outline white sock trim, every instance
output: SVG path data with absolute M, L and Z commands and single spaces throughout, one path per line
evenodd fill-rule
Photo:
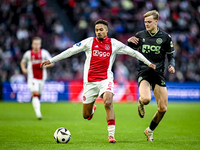
M 108 136 L 113 136 L 114 138 L 115 130 L 115 125 L 108 125 Z

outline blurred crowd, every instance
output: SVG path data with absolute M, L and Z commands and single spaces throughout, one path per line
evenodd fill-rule
M 159 11 L 160 15 L 160 19 L 158 25 L 160 29 L 170 34 L 175 48 L 176 72 L 175 74 L 170 74 L 166 71 L 165 77 L 167 81 L 195 81 L 200 82 L 200 0 L 150 0 L 146 1 L 142 0 L 86 0 L 57 0 L 57 2 L 61 8 L 63 13 L 68 16 L 74 27 L 73 29 L 68 29 L 74 31 L 75 35 L 80 37 L 80 39 L 84 39 L 88 37 L 95 36 L 94 31 L 94 22 L 98 19 L 106 19 L 109 23 L 109 36 L 117 39 L 126 44 L 127 39 L 139 31 L 145 29 L 143 19 L 143 14 L 149 10 L 155 9 Z M 15 75 L 15 72 L 20 72 L 19 64 L 23 55 L 26 50 L 30 49 L 31 38 L 35 36 L 40 36 L 43 40 L 43 48 L 47 49 L 53 56 L 61 52 L 79 41 L 75 41 L 64 28 L 59 19 L 55 9 L 47 7 L 47 0 L 1 0 L 0 7 L 1 16 L 0 17 L 0 68 L 1 82 L 10 81 L 11 77 Z M 84 53 L 80 53 L 69 58 L 56 63 L 54 68 L 49 69 L 49 80 L 65 80 L 82 80 L 83 68 L 85 57 Z M 131 57 L 126 55 L 119 55 L 116 59 L 121 62 L 129 71 L 128 80 L 136 80 L 138 63 L 137 59 Z M 113 72 L 117 67 L 117 62 L 114 65 Z
M 39 36 L 43 39 L 42 43 L 42 47 L 48 50 L 52 55 L 52 56 L 59 53 L 68 47 L 70 47 L 75 43 L 70 37 L 67 31 L 65 31 L 63 26 L 60 22 L 58 18 L 58 14 L 56 13 L 54 9 L 47 7 L 47 1 L 45 0 L 1 0 L 0 5 L 0 36 L 1 34 L 0 43 L 0 70 L 1 82 L 10 81 L 18 81 L 18 76 L 21 74 L 20 63 L 23 55 L 26 51 L 31 49 L 31 41 L 34 36 Z M 49 76 L 50 79 L 54 79 L 55 74 L 51 73 L 52 69 Z

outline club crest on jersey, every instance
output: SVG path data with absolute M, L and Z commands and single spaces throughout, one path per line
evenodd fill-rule
M 158 38 L 156 41 L 157 44 L 161 44 L 163 42 L 161 38 Z
M 79 47 L 81 44 L 81 42 L 80 42 L 75 45 Z
M 86 99 L 85 95 L 84 97 L 83 95 L 83 101 L 87 100 Z
M 105 45 L 105 49 L 108 50 L 110 49 L 110 46 L 109 45 Z

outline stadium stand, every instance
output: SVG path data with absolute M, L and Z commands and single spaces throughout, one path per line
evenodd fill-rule
M 106 20 L 110 23 L 109 32 L 109 36 L 117 39 L 125 43 L 127 39 L 138 31 L 144 29 L 143 20 L 143 15 L 147 10 L 156 9 L 159 11 L 160 15 L 159 27 L 171 35 L 176 51 L 175 55 L 176 63 L 176 74 L 170 74 L 166 72 L 166 81 L 195 81 L 200 82 L 200 2 L 197 0 L 180 0 L 176 1 L 170 0 L 153 0 L 145 1 L 137 0 L 133 1 L 129 0 L 115 0 L 111 1 L 107 0 L 50 0 L 58 3 L 61 10 L 68 18 L 74 27 L 73 29 L 68 28 L 61 21 L 57 10 L 47 5 L 48 0 L 2 0 L 0 4 L 0 36 L 0 70 L 1 82 L 9 81 L 15 70 L 19 68 L 19 64 L 23 53 L 30 48 L 30 41 L 33 36 L 41 36 L 43 40 L 43 48 L 47 49 L 52 55 L 55 55 L 77 42 L 70 33 L 69 31 L 73 30 L 73 33 L 81 39 L 91 36 L 95 36 L 93 31 L 94 21 L 101 18 Z M 70 80 L 82 80 L 83 65 L 85 57 L 84 53 L 81 53 L 65 60 L 58 62 L 55 67 L 49 70 L 49 80 L 65 81 Z M 129 71 L 129 80 L 136 80 L 137 76 L 137 60 L 127 56 L 123 55 L 116 58 L 122 61 Z

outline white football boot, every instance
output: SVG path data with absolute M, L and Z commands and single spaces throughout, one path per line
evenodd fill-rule
M 144 131 L 145 136 L 147 137 L 147 141 L 153 141 L 153 132 L 149 127 L 145 129 L 147 130 Z

